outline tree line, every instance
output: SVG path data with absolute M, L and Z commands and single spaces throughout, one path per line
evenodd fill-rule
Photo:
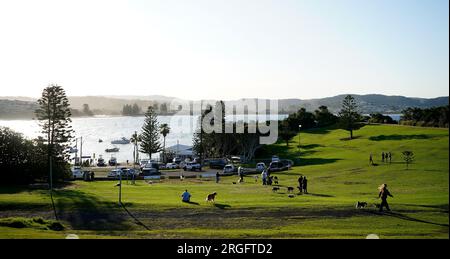
M 427 108 L 423 109 L 419 108 L 408 108 L 402 111 L 402 115 L 401 117 L 400 124 L 405 125 L 417 126 L 430 127 L 436 127 L 449 128 L 449 105 L 445 106 Z

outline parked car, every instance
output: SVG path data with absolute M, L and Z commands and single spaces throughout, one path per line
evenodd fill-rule
M 173 158 L 172 162 L 178 164 L 179 164 L 183 161 L 182 160 L 180 157 L 177 157 Z
M 158 168 L 161 169 L 167 169 L 165 164 L 163 163 L 158 163 Z
M 108 163 L 110 166 L 114 166 L 117 165 L 117 158 L 113 157 L 111 157 L 108 162 Z
M 277 155 L 273 155 L 272 158 L 272 162 L 279 162 L 280 160 L 280 159 Z
M 84 173 L 81 169 L 82 168 L 76 167 L 71 170 L 72 172 L 72 178 L 75 179 L 83 179 Z
M 223 169 L 223 173 L 230 173 L 237 172 L 237 168 L 232 164 L 229 164 L 225 165 Z
M 291 168 L 294 164 L 295 163 L 291 160 L 286 159 L 282 160 L 281 161 L 285 167 L 289 168 L 287 169 Z
M 261 162 L 260 162 L 258 163 L 257 163 L 256 167 L 256 171 L 259 172 L 261 172 L 265 170 L 266 168 L 266 167 L 265 163 Z
M 179 165 L 175 163 L 167 163 L 166 165 L 166 169 L 175 169 L 179 168 Z
M 212 169 L 222 169 L 227 165 L 227 161 L 224 159 L 214 159 L 209 161 L 209 167 Z
M 121 173 L 122 175 L 122 170 L 120 169 L 112 169 L 107 175 L 107 177 L 112 178 L 118 178 Z
M 139 161 L 139 165 L 141 169 L 148 163 L 151 161 L 148 159 L 142 159 Z
M 139 175 L 138 171 L 132 168 L 128 169 L 130 168 L 121 168 L 122 173 L 122 177 L 132 177 L 133 175 L 135 176 Z
M 288 169 L 288 167 L 283 164 L 283 163 L 279 161 L 274 161 L 276 162 L 271 162 L 268 168 L 269 173 L 270 172 L 283 171 Z
M 197 171 L 195 170 L 201 171 L 202 167 L 200 163 L 193 162 L 189 162 L 187 163 L 186 163 L 184 167 L 183 166 L 184 171 Z
M 148 176 L 161 175 L 161 173 L 158 169 L 151 167 L 144 167 L 139 175 L 142 176 Z

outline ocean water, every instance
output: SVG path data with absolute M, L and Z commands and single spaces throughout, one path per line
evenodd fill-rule
M 107 116 L 97 116 L 93 117 L 73 118 L 71 124 L 75 132 L 74 136 L 79 139 L 77 146 L 80 151 L 81 136 L 83 141 L 82 148 L 83 156 L 99 157 L 99 155 L 108 160 L 112 156 L 116 157 L 118 161 L 123 162 L 127 160 L 132 161 L 133 157 L 133 144 L 128 144 L 124 145 L 118 144 L 111 144 L 112 140 L 118 139 L 125 137 L 129 139 L 135 131 L 140 132 L 143 125 L 145 117 Z M 166 147 L 172 146 L 177 144 L 192 145 L 192 137 L 197 125 L 198 116 L 180 115 L 172 116 L 158 116 L 159 123 L 167 123 L 171 129 L 170 133 L 166 136 Z M 35 138 L 41 135 L 38 121 L 34 120 L 0 120 L 0 126 L 8 127 L 15 131 L 22 133 L 26 138 Z M 233 117 L 229 116 L 225 117 L 227 121 L 237 121 L 241 120 L 248 121 L 256 120 L 257 116 L 253 114 L 247 115 L 236 115 Z M 272 120 L 278 120 L 287 117 L 287 115 L 272 115 L 268 116 L 260 115 L 258 117 L 259 121 Z M 120 152 L 112 153 L 107 153 L 104 149 L 118 147 Z M 141 153 L 140 158 L 147 158 L 149 156 Z M 160 155 L 156 154 L 152 157 L 156 158 Z M 104 141 L 101 143 L 97 142 L 100 139 Z M 77 143 L 74 140 L 73 147 Z

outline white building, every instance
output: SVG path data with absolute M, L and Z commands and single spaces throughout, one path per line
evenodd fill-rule
M 193 158 L 194 155 L 193 148 L 192 146 L 184 145 L 180 144 L 176 144 L 165 149 L 169 152 L 173 152 L 175 155 L 175 157 L 178 157 L 182 159 L 183 160 L 187 158 Z

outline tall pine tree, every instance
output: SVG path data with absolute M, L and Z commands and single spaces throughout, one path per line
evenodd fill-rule
M 140 137 L 141 141 L 140 142 L 140 152 L 145 153 L 149 155 L 149 159 L 151 159 L 151 155 L 160 151 L 161 149 L 161 145 L 159 137 L 160 137 L 160 129 L 156 114 L 153 107 L 149 106 L 147 111 L 145 114 L 145 120 Z
M 344 99 L 342 105 L 341 111 L 339 113 L 339 123 L 342 128 L 350 132 L 350 140 L 353 139 L 353 131 L 358 129 L 361 128 L 362 124 L 360 123 L 361 119 L 361 115 L 359 114 L 357 105 L 355 100 L 351 95 L 347 95 Z

